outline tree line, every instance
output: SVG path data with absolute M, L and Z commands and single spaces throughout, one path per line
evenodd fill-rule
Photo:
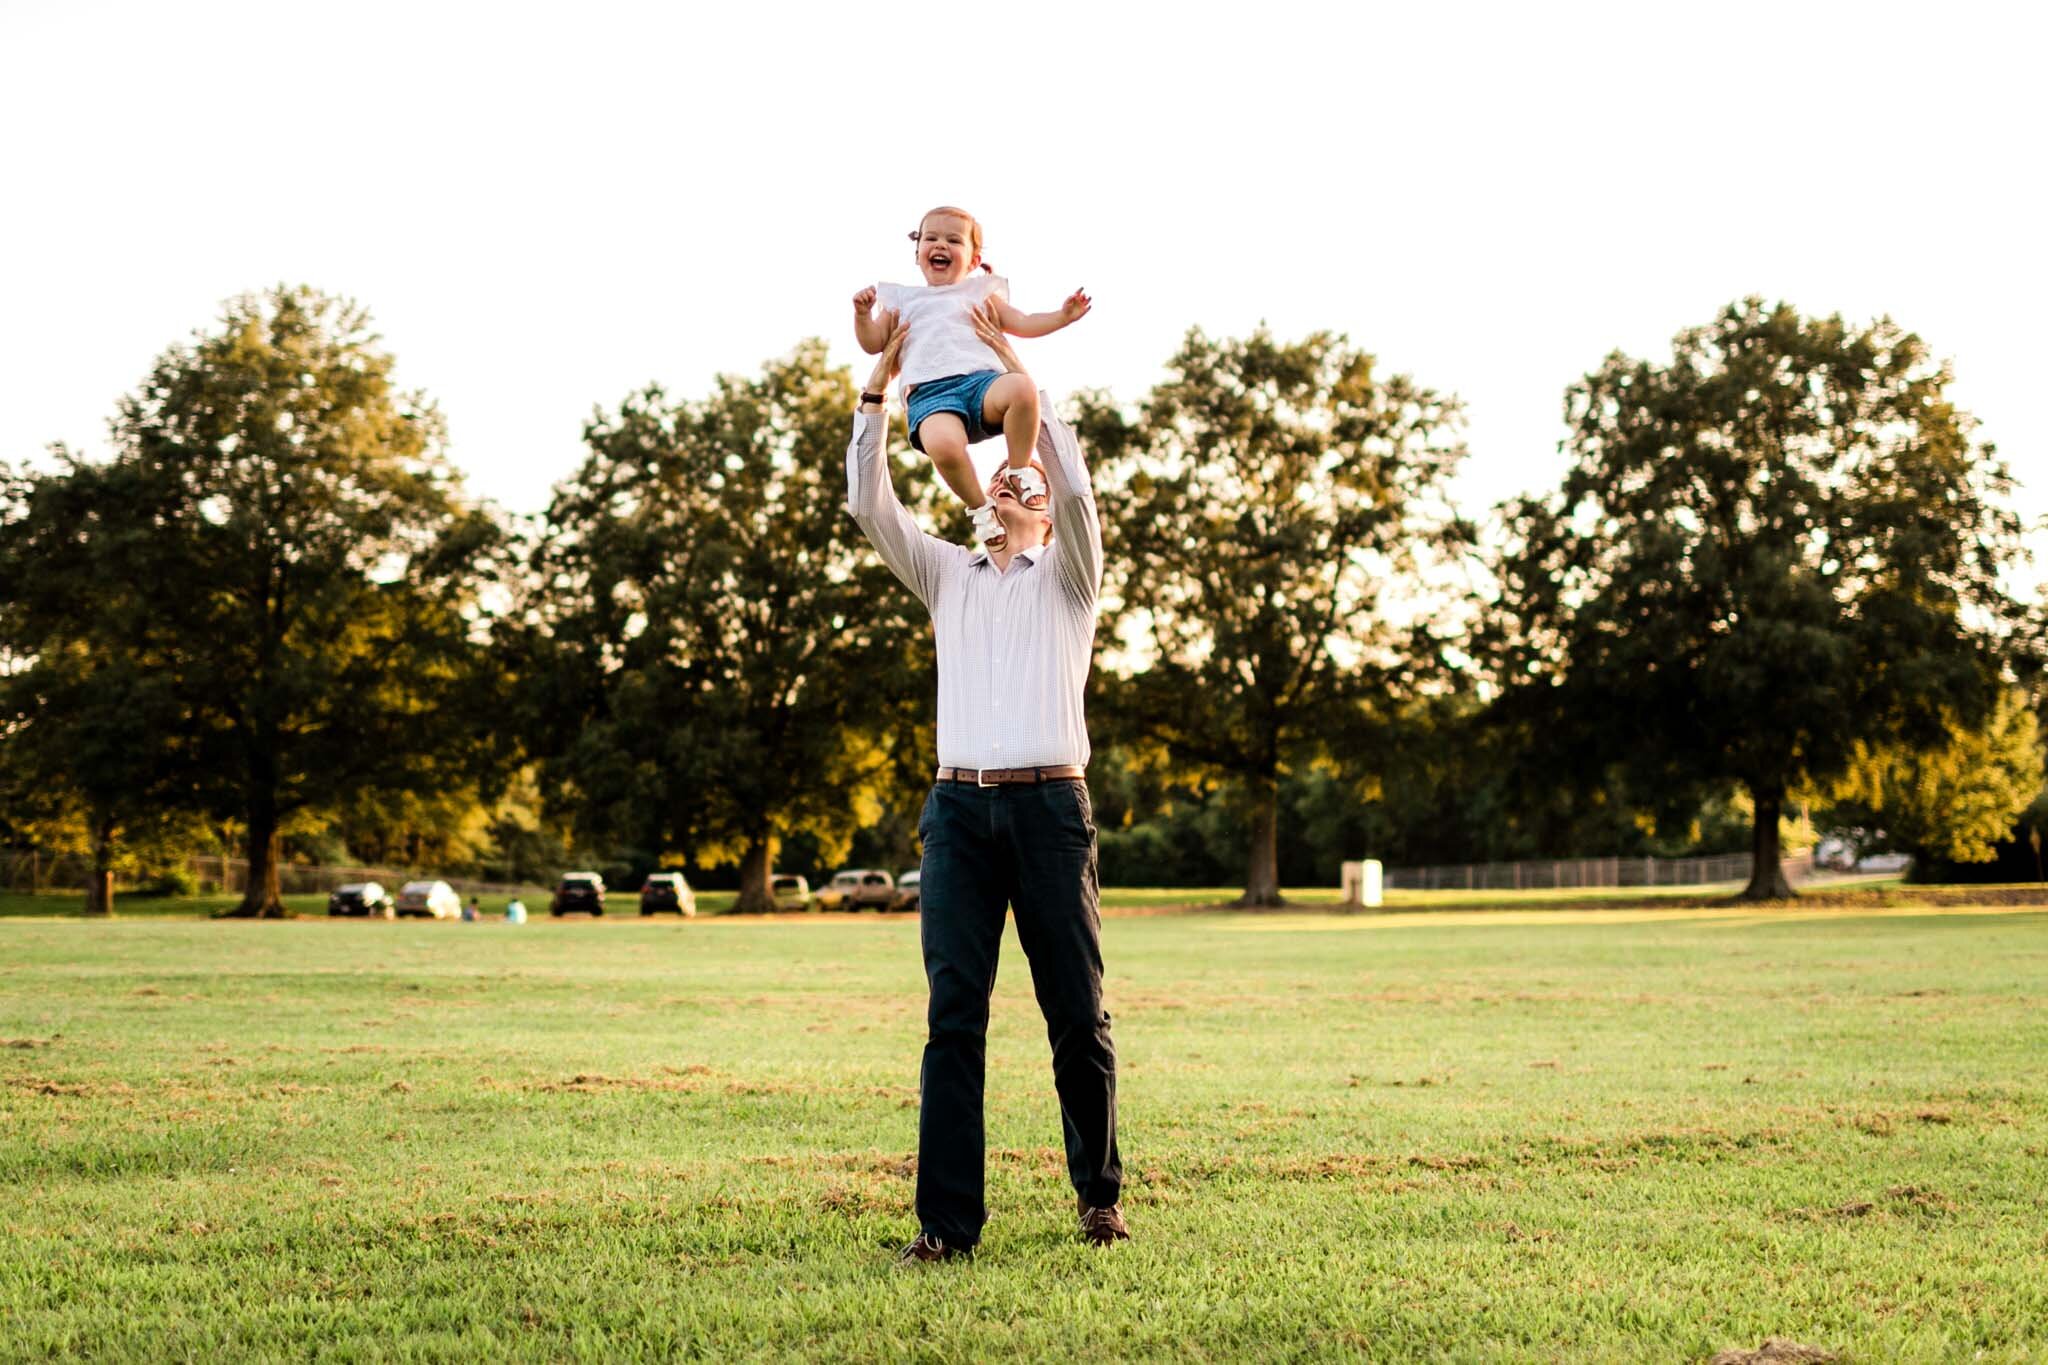
M 1669 360 L 1610 354 L 1566 392 L 1561 486 L 1469 516 L 1450 495 L 1464 449 L 1458 397 L 1390 372 L 1342 335 L 1186 337 L 1148 396 L 1076 395 L 1073 414 L 1094 466 L 1109 566 L 1089 703 L 1105 874 L 1119 881 L 1243 879 L 1245 905 L 1276 904 L 1283 881 L 1331 881 L 1342 856 L 1417 862 L 1698 850 L 1746 836 L 1757 858 L 1749 896 L 1781 897 L 1780 831 L 1795 808 L 1864 842 L 1957 861 L 2008 855 L 2043 821 L 2042 610 L 2008 588 L 2027 557 L 2007 466 L 1948 397 L 1952 371 L 1912 332 L 1743 299 L 1675 337 Z M 203 843 L 240 843 L 252 869 L 238 914 L 281 914 L 277 868 L 289 851 L 422 860 L 485 847 L 532 868 L 571 857 L 737 870 L 742 908 L 764 905 L 776 863 L 908 857 L 932 754 L 934 664 L 927 623 L 843 513 L 843 461 L 856 385 L 816 340 L 693 398 L 646 387 L 588 421 L 583 462 L 537 518 L 509 517 L 466 494 L 431 399 L 393 386 L 391 356 L 356 303 L 285 286 L 231 301 L 214 324 L 166 350 L 112 417 L 113 456 L 0 466 L 0 844 L 77 842 L 93 852 L 92 910 L 109 910 L 115 869 Z M 905 503 L 942 528 L 951 512 L 899 431 L 893 472 Z

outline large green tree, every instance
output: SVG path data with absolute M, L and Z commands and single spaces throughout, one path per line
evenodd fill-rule
M 753 378 L 724 376 L 704 400 L 672 401 L 652 387 L 589 424 L 585 465 L 558 490 L 530 564 L 536 595 L 507 630 L 505 647 L 522 679 L 522 734 L 541 768 L 549 799 L 570 812 L 580 839 L 658 852 L 700 865 L 739 862 L 742 909 L 770 909 L 769 878 L 778 841 L 803 830 L 832 858 L 888 804 L 903 801 L 929 757 L 917 741 L 932 686 L 929 623 L 875 557 L 844 510 L 845 458 L 856 391 L 846 370 L 828 367 L 824 344 L 809 341 Z M 906 502 L 931 483 L 923 460 L 898 465 Z
M 54 471 L 6 475 L 0 507 L 0 642 L 13 664 L 0 672 L 0 801 L 19 813 L 71 819 L 80 825 L 92 860 L 85 913 L 111 915 L 117 846 L 127 835 L 148 836 L 195 805 L 190 729 L 177 680 L 181 641 L 166 626 L 147 565 L 153 560 L 151 501 L 134 468 L 90 464 L 59 447 Z
M 1746 898 L 1789 897 L 1780 862 L 1779 821 L 1789 788 L 1837 779 L 1861 739 L 1926 744 L 1984 721 L 2002 688 L 2002 657 L 2017 610 L 2000 589 L 2000 573 L 2020 553 L 2006 470 L 1946 394 L 1952 375 L 1919 337 L 1886 320 L 1860 326 L 1750 299 L 1677 336 L 1669 363 L 1614 354 L 1566 394 L 1570 468 L 1555 496 L 1523 499 L 1506 508 L 1511 545 L 1500 561 L 1501 609 L 1487 638 L 1508 715 L 1536 738 L 1529 758 L 1552 782 L 1617 780 L 1681 806 L 1717 782 L 1737 781 L 1753 797 L 1754 872 Z
M 448 755 L 476 752 L 473 691 L 479 677 L 475 587 L 499 535 L 491 518 L 463 502 L 434 407 L 391 383 L 392 362 L 359 307 L 300 287 L 230 301 L 216 327 L 168 350 L 117 411 L 112 464 L 52 475 L 74 481 L 71 518 L 19 553 L 22 574 L 50 583 L 33 636 L 50 659 L 69 641 L 87 653 L 130 618 L 146 624 L 147 651 L 130 650 L 152 706 L 126 750 L 192 804 L 245 829 L 251 871 L 239 915 L 279 915 L 278 831 L 295 812 L 331 805 L 366 785 L 402 792 L 445 778 Z M 101 670 L 100 688 L 124 676 Z
M 1327 332 L 1287 343 L 1261 329 L 1243 340 L 1214 340 L 1192 330 L 1133 421 L 1102 400 L 1087 403 L 1081 433 L 1095 455 L 1111 537 L 1104 593 L 1125 675 L 1107 681 L 1099 693 L 1111 729 L 1164 745 L 1178 763 L 1241 784 L 1250 812 L 1243 906 L 1279 904 L 1277 844 L 1280 779 L 1334 731 L 1355 732 L 1360 713 L 1410 691 L 1418 665 L 1437 652 L 1425 629 L 1396 625 L 1382 608 L 1390 583 L 1414 600 L 1426 592 L 1419 574 L 1433 554 L 1465 544 L 1470 530 L 1449 508 L 1446 487 L 1462 456 L 1459 402 L 1402 376 L 1377 373 L 1372 357 Z

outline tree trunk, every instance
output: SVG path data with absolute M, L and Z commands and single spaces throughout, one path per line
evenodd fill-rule
M 287 914 L 282 904 L 279 872 L 280 842 L 275 811 L 260 807 L 251 812 L 248 833 L 248 876 L 242 901 L 229 913 L 229 917 L 282 918 Z
M 740 888 L 735 910 L 744 913 L 766 913 L 776 909 L 770 886 L 774 841 L 771 835 L 763 833 L 750 838 L 740 865 Z
M 1245 893 L 1233 904 L 1240 908 L 1278 907 L 1284 903 L 1279 891 L 1277 876 L 1277 780 L 1271 776 L 1254 779 L 1251 785 L 1252 797 L 1251 835 Z
M 1751 785 L 1754 809 L 1752 875 L 1748 885 L 1740 894 L 1739 899 L 1757 901 L 1793 899 L 1794 894 L 1783 873 L 1780 840 L 1780 825 L 1784 796 L 1782 786 L 1765 790 Z
M 113 881 L 112 862 L 114 847 L 114 820 L 105 811 L 94 811 L 91 824 L 93 866 L 88 881 L 85 915 L 111 917 L 113 913 Z

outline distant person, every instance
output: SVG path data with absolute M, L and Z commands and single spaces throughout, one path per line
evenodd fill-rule
M 879 354 L 899 327 L 904 334 L 901 375 L 912 445 L 929 456 L 942 479 L 966 506 L 983 549 L 1001 551 L 1008 533 L 993 498 L 981 485 L 968 446 L 1000 435 L 1007 445 L 1006 486 L 1023 505 L 1035 511 L 1046 508 L 1048 493 L 1042 473 L 1030 456 L 1039 436 L 1039 394 L 1030 377 L 1014 364 L 998 368 L 1001 355 L 980 337 L 972 319 L 984 307 L 1001 334 L 1042 337 L 1080 320 L 1092 306 L 1084 290 L 1077 289 L 1054 311 L 1026 315 L 1010 305 L 1008 285 L 981 256 L 983 228 L 973 216 L 958 208 L 943 207 L 930 210 L 910 237 L 924 285 L 881 284 L 862 288 L 854 297 L 856 339 L 867 354 Z
M 478 922 L 481 917 L 480 899 L 473 894 L 462 908 L 460 917 L 463 922 Z
M 507 923 L 524 924 L 527 920 L 527 911 L 521 900 L 515 895 L 507 903 L 504 917 Z
M 1130 1236 L 1119 1206 L 1122 1166 L 1117 1142 L 1115 1053 L 1102 997 L 1097 839 L 1084 774 L 1090 751 L 1083 710 L 1102 572 L 1101 532 L 1086 463 L 1072 431 L 1041 401 L 1033 467 L 1051 487 L 1048 510 L 1034 510 L 1000 471 L 987 489 L 1006 530 L 1002 549 L 972 551 L 922 533 L 894 494 L 884 440 L 888 423 L 883 390 L 898 368 L 904 331 L 891 333 L 856 412 L 847 460 L 848 509 L 891 570 L 928 607 L 938 659 L 937 772 L 921 818 L 921 944 L 928 985 L 928 1040 L 923 1051 L 916 1207 L 921 1229 L 897 1258 L 908 1266 L 972 1255 L 986 1219 L 984 1103 L 987 1023 L 1007 909 L 1012 909 L 1049 1035 L 1068 1166 L 1084 1241 L 1102 1247 Z M 975 314 L 976 333 L 1013 374 L 1022 370 L 993 317 Z

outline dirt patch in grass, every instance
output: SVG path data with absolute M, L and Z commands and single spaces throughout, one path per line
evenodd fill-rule
M 1797 1208 L 1787 1211 L 1785 1217 L 1801 1221 L 1848 1220 L 1902 1213 L 1937 1216 L 1954 1212 L 1958 1205 L 1939 1190 L 1917 1185 L 1898 1185 L 1886 1188 L 1884 1201 L 1869 1199 L 1852 1200 L 1828 1209 Z
M 1842 1359 L 1839 1353 L 1826 1348 L 1804 1344 L 1781 1338 L 1769 1338 L 1756 1349 L 1730 1348 L 1712 1356 L 1708 1365 L 1825 1365 Z
M 1717 1127 L 1682 1127 L 1623 1134 L 1604 1139 L 1581 1139 L 1555 1135 L 1521 1144 L 1515 1156 L 1523 1165 L 1557 1161 L 1599 1169 L 1624 1169 L 1645 1158 L 1704 1162 L 1783 1145 L 1793 1140 L 1792 1132 L 1774 1127 L 1734 1133 Z
M 1888 1187 L 1886 1193 L 1888 1198 L 1919 1211 L 1929 1213 L 1947 1213 L 1956 1210 L 1956 1203 L 1940 1192 L 1927 1187 L 1908 1185 Z
M 826 1213 L 849 1218 L 856 1218 L 874 1214 L 899 1215 L 911 1212 L 912 1202 L 909 1191 L 900 1183 L 886 1184 L 872 1180 L 855 1183 L 833 1183 L 818 1197 L 818 1206 Z
M 0 1048 L 27 1050 L 47 1048 L 53 1046 L 62 1034 L 46 1038 L 29 1037 L 0 1039 Z
M 67 1082 L 33 1076 L 7 1077 L 7 1083 L 11 1088 L 30 1094 L 54 1098 L 92 1098 L 133 1095 L 135 1091 L 123 1081 L 110 1081 L 102 1083 L 80 1082 Z
M 1391 1158 L 1361 1153 L 1341 1153 L 1308 1158 L 1262 1164 L 1261 1174 L 1278 1179 L 1296 1181 L 1312 1181 L 1338 1179 L 1359 1179 L 1380 1175 L 1392 1165 Z
M 692 1092 L 704 1089 L 703 1083 L 690 1078 L 669 1076 L 613 1076 L 600 1073 L 580 1073 L 566 1080 L 534 1083 L 526 1088 L 541 1093 L 602 1093 L 619 1090 L 636 1091 Z

